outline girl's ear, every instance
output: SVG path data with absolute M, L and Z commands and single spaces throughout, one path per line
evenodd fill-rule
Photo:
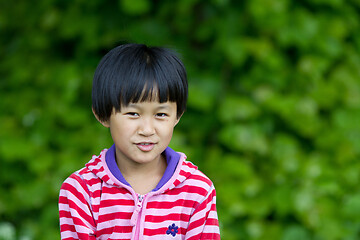
M 174 127 L 178 124 L 183 114 L 181 114 L 181 116 L 177 118 L 176 122 L 175 123 Z
M 95 117 L 98 121 L 99 122 L 105 127 L 108 128 L 110 127 L 109 121 L 104 121 L 100 120 L 98 116 L 95 112 L 93 108 L 92 107 L 92 111 Z

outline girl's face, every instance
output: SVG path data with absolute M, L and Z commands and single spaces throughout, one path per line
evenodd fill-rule
M 175 125 L 179 122 L 177 115 L 177 106 L 175 102 L 167 102 L 161 103 L 157 101 L 148 100 L 150 101 L 131 103 L 127 106 L 122 106 L 120 112 L 113 111 L 108 122 L 101 122 L 104 126 L 109 128 L 116 148 L 116 158 L 118 162 L 126 162 L 132 164 L 145 164 L 160 160 L 161 154 L 170 143 Z

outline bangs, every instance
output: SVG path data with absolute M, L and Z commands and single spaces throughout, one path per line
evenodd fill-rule
M 121 106 L 128 106 L 129 103 L 134 103 L 148 101 L 156 101 L 162 103 L 169 101 L 175 103 L 179 96 L 178 97 L 177 91 L 172 90 L 177 87 L 170 84 L 172 81 L 167 81 L 169 80 L 164 78 L 169 76 L 160 76 L 155 74 L 151 71 L 145 71 L 145 76 L 134 76 L 130 76 L 134 78 L 129 80 L 129 85 L 119 90 L 120 95 L 118 99 L 118 106 L 116 102 L 113 103 L 116 109 L 120 111 Z

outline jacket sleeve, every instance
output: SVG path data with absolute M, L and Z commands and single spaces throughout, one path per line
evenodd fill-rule
M 91 208 L 90 199 L 90 194 L 88 189 L 84 181 L 75 173 L 65 180 L 60 190 L 59 205 L 60 231 L 62 240 L 95 240 L 96 225 L 93 217 Z
M 190 219 L 189 225 L 186 233 L 185 240 L 192 240 L 207 239 L 216 240 L 220 239 L 220 233 L 217 213 L 216 206 L 216 192 L 214 186 L 212 185 L 208 194 L 205 198 L 204 201 L 199 204 L 196 208 L 193 214 Z

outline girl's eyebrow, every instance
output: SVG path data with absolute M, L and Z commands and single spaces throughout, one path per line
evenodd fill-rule
M 165 110 L 170 109 L 170 107 L 168 104 L 164 104 L 156 108 L 160 110 L 165 109 Z
M 134 103 L 130 103 L 125 107 L 134 108 L 141 108 L 137 105 L 139 104 Z
M 166 110 L 170 109 L 170 108 L 169 104 L 165 103 L 160 103 L 160 106 L 156 107 L 157 110 Z M 142 108 L 139 104 L 135 103 L 129 103 L 127 107 L 130 108 L 140 109 Z

